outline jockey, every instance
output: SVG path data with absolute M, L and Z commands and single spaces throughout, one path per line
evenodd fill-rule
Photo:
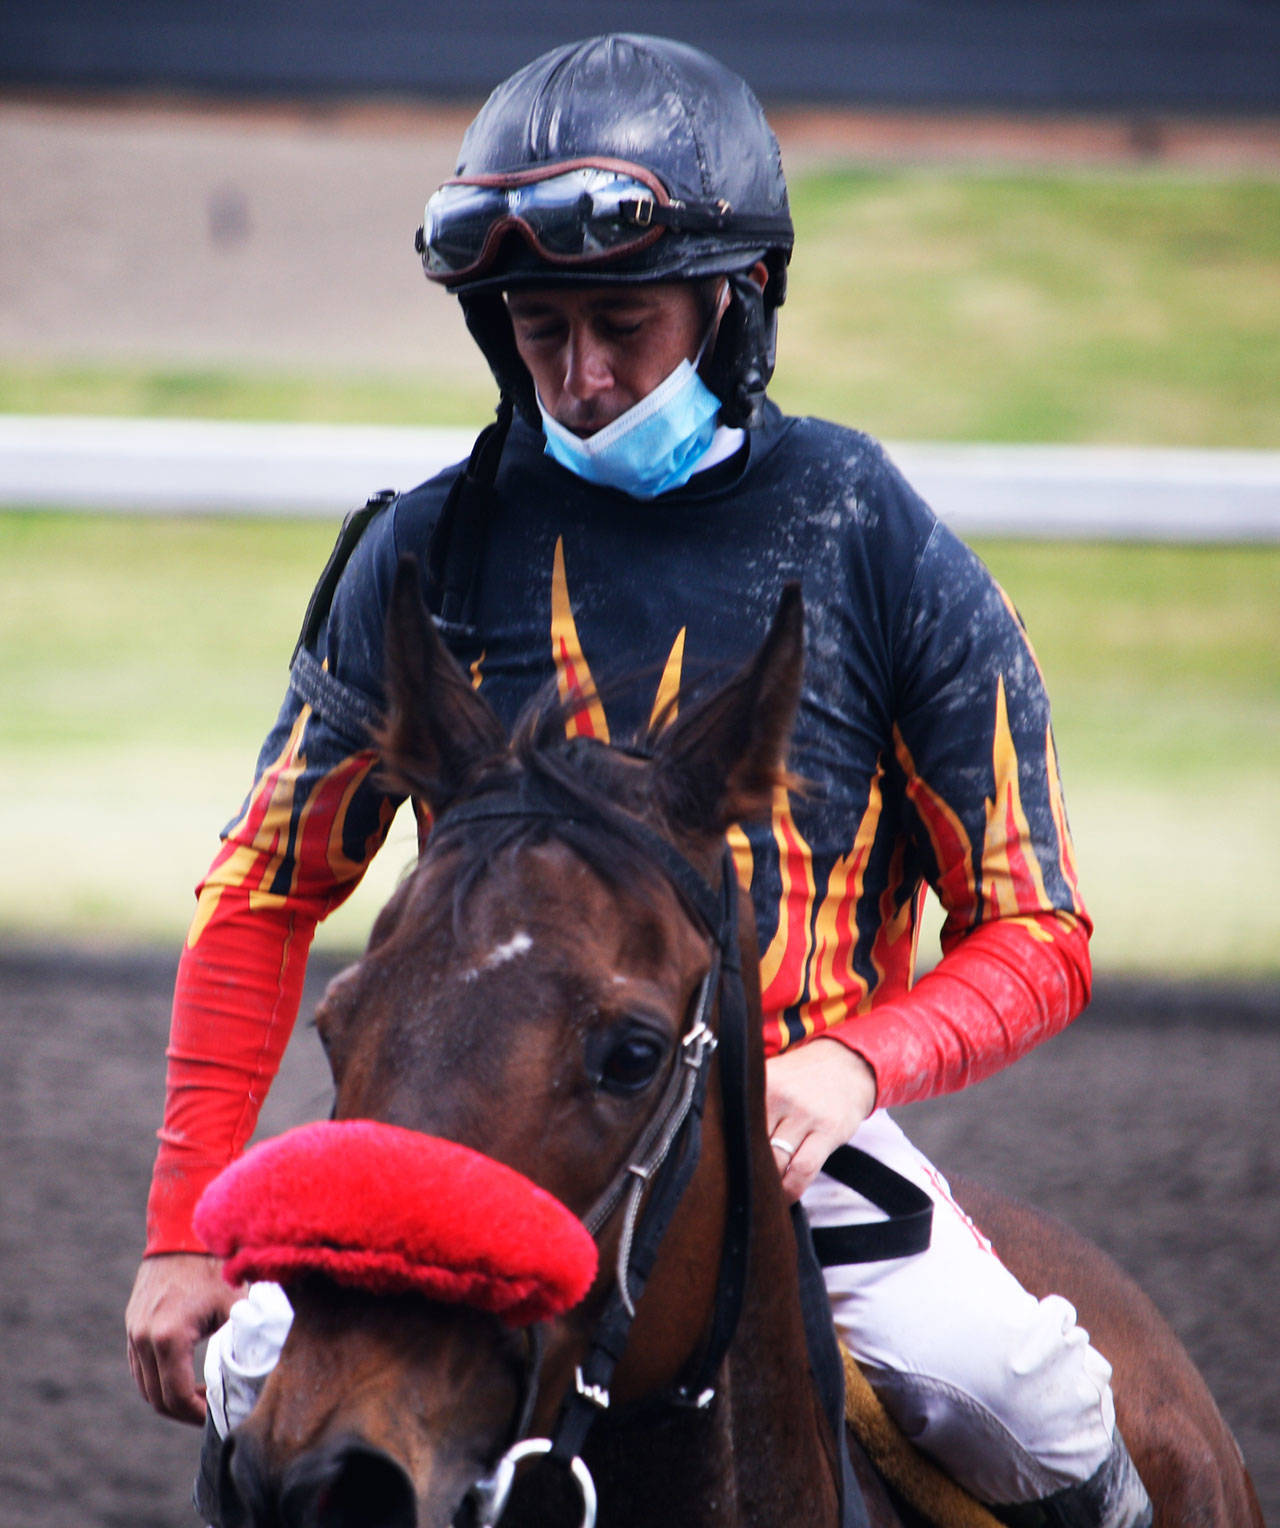
M 380 704 L 384 607 L 399 553 L 418 550 L 443 636 L 505 723 L 545 682 L 604 694 L 570 725 L 617 739 L 640 732 L 685 682 L 737 662 L 757 644 L 784 583 L 802 581 L 808 625 L 805 679 L 790 764 L 808 789 L 776 800 L 771 824 L 731 835 L 736 864 L 756 906 L 766 1030 L 768 1126 L 783 1187 L 818 1226 L 876 1219 L 875 1208 L 820 1170 L 833 1148 L 849 1140 L 922 1186 L 934 1202 L 933 1245 L 919 1255 L 826 1271 L 835 1325 L 903 1431 L 1007 1523 L 1148 1525 L 1152 1510 L 1116 1428 L 1109 1369 L 1063 1298 L 1035 1299 L 1018 1284 L 886 1110 L 986 1078 L 1068 1024 L 1088 1000 L 1090 920 L 1080 899 L 1041 676 L 1015 610 L 976 557 L 940 524 L 870 438 L 823 421 L 785 417 L 766 397 L 794 234 L 777 143 L 747 85 L 700 51 L 662 39 L 616 34 L 556 49 L 500 84 L 465 134 L 456 175 L 430 198 L 417 242 L 427 277 L 456 295 L 505 399 L 476 470 L 489 494 L 459 494 L 460 469 L 370 508 L 330 594 L 317 605 L 253 788 L 203 883 L 175 989 L 165 1114 L 148 1212 L 148 1246 L 127 1315 L 131 1363 L 142 1392 L 164 1414 L 199 1422 L 206 1404 L 190 1373 L 193 1344 L 227 1316 L 232 1298 L 190 1225 L 199 1192 L 245 1146 L 296 1016 L 315 923 L 349 894 L 385 837 L 394 808 L 349 697 Z M 254 1291 L 211 1347 L 209 1399 L 220 1431 L 235 1423 L 277 1350 L 289 1316 L 271 1292 Z M 916 980 L 917 918 L 926 886 L 946 909 L 941 963 Z

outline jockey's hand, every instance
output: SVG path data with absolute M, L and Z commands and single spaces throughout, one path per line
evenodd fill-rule
M 766 1066 L 766 1115 L 773 1153 L 788 1201 L 798 1201 L 835 1148 L 845 1143 L 874 1109 L 876 1100 L 876 1078 L 867 1061 L 836 1039 L 821 1036 L 768 1059 Z
M 143 1396 L 163 1416 L 197 1425 L 203 1424 L 206 1412 L 204 1385 L 195 1383 L 194 1352 L 197 1343 L 224 1323 L 239 1292 L 222 1280 L 220 1259 L 203 1254 L 173 1253 L 146 1257 L 140 1266 L 126 1311 L 127 1351 L 131 1372 Z

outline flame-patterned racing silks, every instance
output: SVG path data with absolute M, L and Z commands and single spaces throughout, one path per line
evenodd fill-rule
M 569 728 L 617 744 L 670 714 L 680 687 L 726 674 L 758 643 L 787 580 L 802 581 L 807 616 L 805 681 L 790 762 L 801 788 L 777 793 L 771 822 L 730 833 L 736 866 L 756 905 L 767 1047 L 772 1054 L 824 1032 L 854 1047 L 874 1067 L 882 1106 L 927 1097 L 985 1077 L 1066 1024 L 1088 1000 L 1088 918 L 1080 898 L 1042 678 L 1017 613 L 976 556 L 940 524 L 869 438 L 816 420 L 786 418 L 771 407 L 740 457 L 696 478 L 684 489 L 644 503 L 579 481 L 543 455 L 541 437 L 517 420 L 504 453 L 471 624 L 444 632 L 455 654 L 506 724 L 544 686 L 587 697 Z M 382 790 L 371 751 L 290 691 L 263 751 L 254 788 L 206 877 L 178 977 L 164 1122 L 149 1212 L 149 1252 L 199 1248 L 189 1220 L 202 1187 L 244 1147 L 296 1015 L 305 958 L 316 922 L 348 895 L 384 838 L 397 803 Z M 423 551 L 453 475 L 449 472 L 397 500 L 370 522 L 339 584 L 317 658 L 344 684 L 380 701 L 385 602 L 399 554 Z M 928 885 L 946 908 L 942 964 L 916 982 L 918 915 Z

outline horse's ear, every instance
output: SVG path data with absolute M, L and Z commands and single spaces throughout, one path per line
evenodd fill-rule
M 480 697 L 441 640 L 422 600 L 418 559 L 406 554 L 398 563 L 389 604 L 386 627 L 386 665 L 387 715 L 375 737 L 389 781 L 421 797 L 437 815 L 482 766 L 506 748 L 505 730 L 488 704 Z
M 786 585 L 765 641 L 752 659 L 721 689 L 686 708 L 655 744 L 655 783 L 661 805 L 674 826 L 696 834 L 719 837 L 735 822 L 768 815 L 777 785 L 786 783 L 785 761 L 800 690 L 803 666 L 803 604 L 798 583 Z

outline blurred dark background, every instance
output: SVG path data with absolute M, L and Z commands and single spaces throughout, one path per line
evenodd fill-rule
M 0 85 L 166 89 L 268 95 L 375 93 L 463 98 L 486 94 L 496 80 L 558 43 L 608 30 L 654 31 L 702 46 L 752 81 L 766 100 L 932 108 L 1166 111 L 1239 114 L 1275 111 L 1280 95 L 1280 11 L 1272 0 L 1030 0 L 802 0 L 629 0 L 475 0 L 449 7 L 412 0 L 301 0 L 224 0 L 217 5 L 178 0 L 141 0 L 110 7 L 97 0 L 43 0 L 42 4 L 0 7 Z

